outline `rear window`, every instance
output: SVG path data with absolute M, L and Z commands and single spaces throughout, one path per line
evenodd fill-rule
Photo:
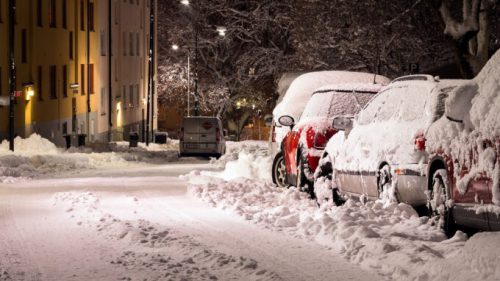
M 313 95 L 308 102 L 302 115 L 301 120 L 308 119 L 306 118 L 323 117 L 332 118 L 336 116 L 343 116 L 348 115 L 352 116 L 358 113 L 374 96 L 377 92 L 345 92 L 330 91 L 326 92 L 319 92 Z
M 218 127 L 218 119 L 214 118 L 194 118 L 190 117 L 192 118 L 185 118 L 183 122 L 183 127 L 185 132 L 188 133 L 205 133 L 213 131 Z
M 404 121 L 408 122 L 413 121 L 420 120 L 424 121 L 433 116 L 429 116 L 426 109 L 431 103 L 432 93 L 426 88 L 416 84 L 409 85 L 393 86 L 383 91 L 373 99 L 361 113 L 358 120 L 360 124 L 368 124 L 374 122 L 380 122 L 392 120 L 395 121 Z

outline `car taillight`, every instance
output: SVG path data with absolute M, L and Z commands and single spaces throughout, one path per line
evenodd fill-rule
M 275 126 L 272 126 L 272 142 L 276 142 L 276 135 Z
M 179 132 L 179 139 L 180 141 L 184 141 L 184 130 L 182 127 Z
M 316 132 L 314 137 L 313 146 L 318 149 L 324 149 L 326 145 L 327 139 L 325 135 L 321 133 L 317 132 Z
M 425 151 L 426 145 L 426 139 L 424 135 L 422 134 L 417 134 L 414 141 L 415 146 L 415 150 L 421 151 Z
M 216 141 L 219 142 L 221 140 L 220 136 L 220 132 L 219 128 L 216 128 Z

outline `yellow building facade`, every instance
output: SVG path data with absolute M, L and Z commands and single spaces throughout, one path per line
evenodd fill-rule
M 15 30 L 15 58 L 17 71 L 16 88 L 17 94 L 15 108 L 15 135 L 26 137 L 35 132 L 61 146 L 65 145 L 65 135 L 85 135 L 88 143 L 127 139 L 130 131 L 136 131 L 142 135 L 146 117 L 146 101 L 148 86 L 149 17 L 151 4 L 149 0 L 17 0 L 17 10 Z M 8 0 L 0 0 L 0 97 L 7 97 L 9 90 L 9 47 L 8 34 L 9 22 Z M 8 107 L 0 107 L 0 139 L 6 139 L 8 135 Z M 153 114 L 153 131 L 156 127 L 156 114 Z

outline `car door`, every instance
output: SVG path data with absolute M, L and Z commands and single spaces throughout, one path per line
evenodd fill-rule
M 297 157 L 297 146 L 299 141 L 300 133 L 300 132 L 296 130 L 291 130 L 293 131 L 288 132 L 284 140 L 283 147 L 283 151 L 285 162 L 286 169 L 286 173 L 289 175 L 296 175 Z

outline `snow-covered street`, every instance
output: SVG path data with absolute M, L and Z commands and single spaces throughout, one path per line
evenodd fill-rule
M 177 177 L 194 169 L 212 169 L 203 161 L 191 159 L 167 165 L 116 170 L 108 170 L 77 177 L 37 180 L 0 186 L 0 246 L 2 254 L 0 260 L 0 280 L 328 280 L 377 280 L 376 274 L 359 270 L 358 266 L 349 263 L 322 246 L 261 228 L 238 217 L 208 206 L 186 195 L 187 182 Z
M 497 280 L 500 276 L 497 253 L 500 235 L 494 232 L 479 233 L 470 238 L 460 231 L 450 239 L 428 217 L 419 217 L 409 205 L 380 201 L 370 202 L 349 200 L 341 207 L 325 204 L 320 207 L 304 193 L 294 188 L 285 189 L 274 186 L 269 179 L 270 159 L 266 142 L 229 143 L 227 153 L 219 159 L 176 158 L 175 141 L 165 146 L 140 147 L 128 150 L 124 144 L 118 144 L 111 152 L 63 151 L 35 135 L 17 142 L 27 148 L 21 153 L 12 153 L 0 146 L 0 215 L 0 280 L 252 280 L 473 280 Z

